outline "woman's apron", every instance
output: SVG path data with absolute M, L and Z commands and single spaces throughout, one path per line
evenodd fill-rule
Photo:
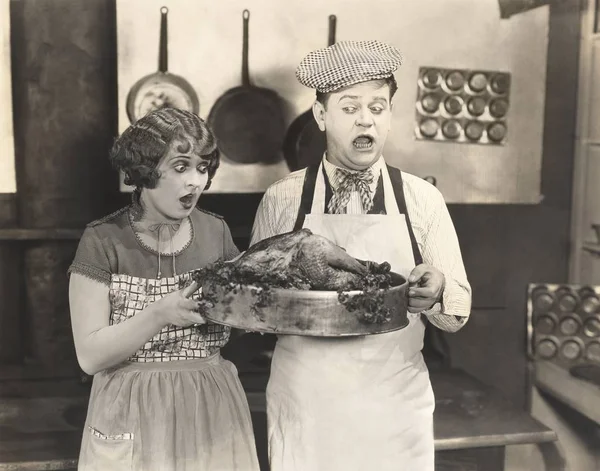
M 422 356 L 424 325 L 419 315 L 409 314 L 409 326 L 396 332 L 349 338 L 319 338 L 300 336 L 279 336 L 275 349 L 267 391 L 269 450 L 271 471 L 320 471 L 385 470 L 434 471 L 433 417 L 434 399 L 428 372 Z M 397 169 L 384 167 L 375 196 L 373 214 L 359 215 L 323 214 L 331 189 L 321 166 L 307 170 L 301 207 L 296 228 L 303 227 L 332 240 L 354 257 L 379 262 L 388 261 L 394 271 L 408 277 L 420 255 L 407 214 L 400 173 Z M 395 186 L 389 178 L 394 171 Z

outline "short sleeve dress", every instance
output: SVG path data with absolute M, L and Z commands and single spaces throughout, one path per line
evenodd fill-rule
M 234 365 L 220 356 L 220 349 L 229 340 L 230 328 L 220 325 L 210 323 L 186 328 L 169 325 L 151 339 L 126 362 L 98 373 L 94 377 L 79 460 L 79 470 L 118 471 L 259 470 L 251 419 L 247 400 Z M 120 323 L 135 315 L 151 303 L 190 282 L 191 271 L 221 259 L 229 260 L 239 253 L 232 239 L 228 226 L 219 216 L 197 209 L 190 216 L 190 243 L 178 252 L 168 254 L 160 253 L 143 243 L 133 229 L 131 205 L 87 226 L 80 241 L 76 255 L 69 272 L 83 275 L 108 285 L 111 308 L 110 325 Z

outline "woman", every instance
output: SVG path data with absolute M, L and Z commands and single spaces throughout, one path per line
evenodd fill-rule
M 191 282 L 191 271 L 223 258 L 227 260 L 239 255 L 228 228 L 222 218 L 195 208 L 201 193 L 209 187 L 219 164 L 219 155 L 213 134 L 197 115 L 174 109 L 164 109 L 148 114 L 132 125 L 117 139 L 110 153 L 112 164 L 125 173 L 125 183 L 136 186 L 131 205 L 87 226 L 70 269 L 70 308 L 77 358 L 83 370 L 94 377 L 79 462 L 80 470 L 177 470 L 259 470 L 249 409 L 235 366 L 221 357 L 219 351 L 229 340 L 230 328 L 206 322 L 200 313 L 198 286 Z

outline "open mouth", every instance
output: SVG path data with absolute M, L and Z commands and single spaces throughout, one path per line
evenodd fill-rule
M 187 209 L 191 208 L 194 202 L 194 194 L 190 193 L 180 198 L 179 199 L 183 206 Z
M 367 150 L 371 149 L 374 143 L 374 138 L 368 135 L 360 135 L 353 140 L 353 145 L 356 149 L 361 150 Z

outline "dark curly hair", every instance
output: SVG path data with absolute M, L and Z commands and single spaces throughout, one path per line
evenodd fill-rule
M 208 189 L 219 165 L 220 157 L 214 135 L 205 122 L 194 113 L 174 108 L 162 108 L 145 115 L 125 130 L 115 141 L 109 155 L 111 163 L 115 169 L 123 171 L 125 175 L 125 184 L 134 186 L 139 190 L 143 188 L 155 188 L 161 175 L 157 168 L 158 164 L 167 151 L 172 142 L 176 139 L 182 140 L 184 144 L 178 150 L 182 152 L 189 152 L 191 148 L 196 149 L 197 153 L 208 162 L 208 180 L 204 190 Z
M 376 80 L 382 82 L 382 86 L 386 83 L 389 87 L 390 91 L 390 103 L 392 99 L 398 88 L 397 83 L 395 78 L 392 74 L 391 76 L 384 79 L 380 79 Z M 319 92 L 317 89 L 316 94 L 316 100 L 320 102 L 326 108 L 327 103 L 330 93 Z

